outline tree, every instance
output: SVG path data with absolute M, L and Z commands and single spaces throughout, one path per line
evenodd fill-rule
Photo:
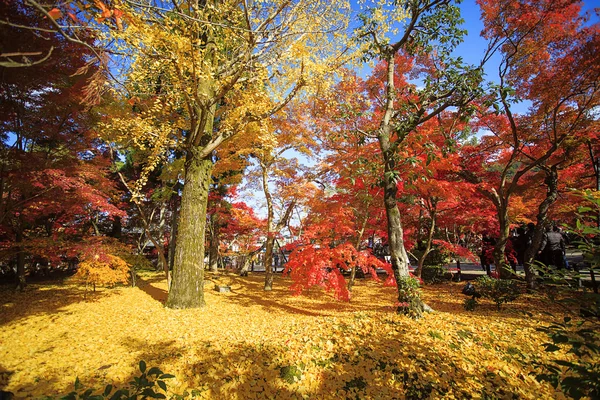
M 598 24 L 588 25 L 580 14 L 581 2 L 569 1 L 497 2 L 480 1 L 485 27 L 484 34 L 491 42 L 496 43 L 502 56 L 498 71 L 498 83 L 495 87 L 495 96 L 486 103 L 494 107 L 479 121 L 492 134 L 482 140 L 479 169 L 470 161 L 466 161 L 465 170 L 472 170 L 464 175 L 473 182 L 479 182 L 481 191 L 496 207 L 500 230 L 499 238 L 494 251 L 495 265 L 505 266 L 504 253 L 511 223 L 508 213 L 511 198 L 525 175 L 540 169 L 544 171 L 547 196 L 539 205 L 534 243 L 525 255 L 527 281 L 530 288 L 534 283 L 534 273 L 530 266 L 540 245 L 549 208 L 557 200 L 559 169 L 570 157 L 573 142 L 586 137 L 594 119 L 593 110 L 598 106 L 600 73 L 598 53 L 590 50 L 598 45 Z M 514 105 L 523 100 L 531 101 L 531 106 L 525 115 L 516 114 Z M 484 167 L 492 159 L 497 171 Z M 510 275 L 508 268 L 502 268 L 502 277 Z M 478 178 L 472 174 L 478 170 L 483 172 Z
M 331 49 L 322 43 L 337 44 L 326 37 L 341 28 L 344 20 L 342 12 L 348 8 L 345 2 L 270 1 L 253 3 L 229 1 L 187 2 L 124 3 L 114 8 L 127 17 L 122 29 L 112 29 L 107 40 L 116 40 L 134 51 L 126 85 L 133 103 L 144 98 L 153 98 L 153 106 L 139 111 L 137 117 L 128 120 L 112 119 L 106 126 L 120 134 L 123 142 L 133 141 L 137 146 L 150 148 L 154 156 L 147 161 L 147 172 L 154 168 L 167 148 L 175 147 L 185 152 L 185 182 L 182 195 L 173 278 L 167 305 L 173 309 L 203 306 L 203 268 L 206 207 L 213 166 L 212 153 L 224 142 L 242 133 L 251 135 L 259 129 L 261 122 L 281 108 L 318 74 L 330 66 L 327 60 Z M 145 183 L 142 176 L 140 187 Z
M 409 277 L 408 258 L 404 243 L 402 222 L 397 203 L 399 169 L 405 160 L 399 159 L 398 152 L 407 136 L 413 132 L 417 127 L 452 107 L 458 108 L 457 116 L 462 114 L 469 103 L 480 94 L 478 90 L 481 78 L 481 68 L 474 68 L 463 65 L 462 60 L 452 57 L 452 51 L 465 33 L 458 28 L 460 17 L 458 7 L 448 0 L 410 0 L 403 3 L 402 9 L 394 3 L 390 8 L 373 7 L 361 16 L 362 24 L 357 33 L 367 58 L 373 58 L 380 62 L 379 74 L 373 77 L 380 82 L 377 111 L 374 116 L 379 125 L 365 134 L 376 138 L 379 144 L 384 168 L 382 181 L 388 229 L 388 237 L 393 271 L 397 282 Z M 423 88 L 419 89 L 416 85 L 407 84 L 395 70 L 399 65 L 407 72 L 411 63 L 419 64 L 411 71 L 422 80 Z M 389 37 L 395 31 L 389 24 L 404 21 L 400 34 Z M 398 284 L 399 304 L 412 303 L 403 297 L 401 285 Z
M 0 67 L 0 110 L 1 163 L 0 168 L 0 229 L 10 257 L 15 257 L 19 287 L 24 288 L 26 255 L 38 255 L 46 264 L 49 257 L 56 262 L 87 236 L 102 236 L 101 222 L 107 218 L 126 215 L 111 201 L 116 193 L 114 185 L 108 177 L 109 160 L 96 145 L 91 130 L 95 117 L 81 102 L 85 97 L 85 84 L 94 71 L 90 70 L 84 74 L 78 73 L 87 68 L 89 54 L 74 43 L 54 32 L 44 32 L 38 43 L 26 43 L 17 39 L 29 31 L 23 25 L 39 22 L 43 18 L 28 8 L 15 7 L 13 21 L 23 26 L 2 25 L 7 49 L 27 51 L 26 46 L 42 44 L 53 49 L 52 56 L 42 63 L 24 69 Z

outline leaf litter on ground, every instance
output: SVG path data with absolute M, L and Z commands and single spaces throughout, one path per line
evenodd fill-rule
M 395 290 L 370 280 L 360 280 L 354 288 L 351 303 L 338 302 L 322 290 L 312 289 L 306 296 L 292 296 L 288 279 L 278 276 L 272 292 L 262 291 L 263 276 L 224 275 L 217 281 L 229 284 L 232 292 L 220 293 L 210 290 L 213 283 L 208 281 L 205 292 L 207 305 L 201 309 L 175 310 L 165 308 L 166 282 L 158 275 L 146 273 L 135 287 L 100 289 L 84 298 L 83 287 L 71 283 L 30 285 L 24 294 L 1 288 L 0 343 L 0 388 L 15 393 L 17 398 L 54 396 L 70 392 L 77 377 L 84 386 L 101 391 L 106 384 L 125 385 L 136 375 L 139 360 L 176 376 L 169 383 L 169 391 L 176 394 L 193 393 L 197 398 L 218 399 L 368 398 L 377 399 L 415 398 L 538 398 L 561 397 L 549 384 L 536 382 L 531 361 L 543 361 L 545 337 L 534 329 L 549 322 L 548 306 L 540 296 L 528 295 L 498 312 L 493 304 L 484 304 L 474 312 L 464 311 L 461 284 L 453 283 L 424 287 L 424 299 L 436 310 L 417 321 L 394 313 Z

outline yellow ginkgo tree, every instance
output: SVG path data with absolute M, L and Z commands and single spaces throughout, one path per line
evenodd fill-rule
M 339 64 L 343 41 L 338 39 L 346 27 L 349 6 L 346 0 L 248 0 L 132 1 L 112 1 L 113 15 L 119 16 L 119 23 L 105 30 L 104 37 L 116 51 L 112 54 L 130 54 L 124 59 L 127 70 L 121 85 L 115 85 L 115 90 L 134 111 L 125 117 L 108 117 L 101 130 L 110 134 L 111 141 L 143 149 L 149 155 L 136 189 L 142 188 L 149 173 L 165 159 L 172 149 L 185 156 L 185 180 L 182 196 L 172 281 L 166 306 L 174 308 L 190 308 L 204 305 L 203 282 L 203 266 L 207 199 L 212 172 L 214 150 L 236 135 L 261 135 L 263 121 L 282 108 L 303 89 L 320 86 L 327 82 L 325 76 Z

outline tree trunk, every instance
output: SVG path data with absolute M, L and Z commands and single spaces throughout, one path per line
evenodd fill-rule
M 122 236 L 122 224 L 121 217 L 117 216 L 116 215 L 113 219 L 111 234 L 111 237 L 121 240 Z
M 427 256 L 431 252 L 433 237 L 435 232 L 436 220 L 436 211 L 432 210 L 430 213 L 431 221 L 430 228 L 428 234 L 426 245 L 423 253 L 418 261 L 418 266 L 414 273 L 415 276 L 421 278 L 422 270 L 423 270 L 424 262 Z
M 546 171 L 546 178 L 544 182 L 547 186 L 547 194 L 545 200 L 538 206 L 537 223 L 534 232 L 532 243 L 526 250 L 524 256 L 524 268 L 526 276 L 527 288 L 531 290 L 535 288 L 535 271 L 533 267 L 534 262 L 544 235 L 547 222 L 547 214 L 551 205 L 555 202 L 558 197 L 558 172 L 556 166 L 552 166 L 549 170 Z
M 210 223 L 211 225 L 209 230 L 210 234 L 209 249 L 209 268 L 211 272 L 216 273 L 218 272 L 219 245 L 218 220 L 217 222 L 215 214 L 212 214 L 210 218 Z
M 175 193 L 173 200 L 173 206 L 171 226 L 170 237 L 168 251 L 169 262 L 168 265 L 169 271 L 172 271 L 174 266 L 177 233 L 178 229 L 179 209 L 179 195 Z M 167 286 L 170 288 L 170 278 Z M 169 278 L 171 275 L 169 273 Z
M 420 298 L 407 298 L 404 286 L 406 278 L 410 277 L 408 266 L 409 262 L 403 239 L 403 232 L 400 214 L 396 199 L 397 192 L 396 177 L 396 148 L 409 131 L 405 131 L 404 134 L 397 132 L 400 137 L 395 140 L 394 144 L 391 143 L 392 131 L 391 121 L 394 111 L 395 90 L 394 81 L 394 69 L 395 65 L 394 58 L 395 52 L 390 49 L 384 54 L 384 59 L 387 63 L 386 94 L 386 109 L 378 131 L 377 137 L 382 153 L 384 168 L 383 182 L 384 190 L 384 203 L 387 219 L 388 241 L 393 274 L 397 284 L 399 305 L 397 311 L 404 313 L 413 313 L 421 316 L 424 306 Z M 403 305 L 409 304 L 408 308 Z
M 265 253 L 264 260 L 265 274 L 265 278 L 264 291 L 271 291 L 273 283 L 273 268 L 272 264 L 274 243 L 275 242 L 274 233 L 268 231 L 268 234 L 265 245 Z
M 494 248 L 493 254 L 496 271 L 499 272 L 499 277 L 502 279 L 511 279 L 513 272 L 508 266 L 505 260 L 505 250 L 510 232 L 510 223 L 508 213 L 508 202 L 501 198 L 498 206 L 498 214 L 500 230 L 498 240 Z
M 17 252 L 17 263 L 16 280 L 16 284 L 15 289 L 18 289 L 23 292 L 26 286 L 25 267 L 25 255 L 24 248 L 20 245 L 23 241 L 23 235 L 21 227 L 19 227 L 16 233 L 16 243 L 18 244 L 16 248 Z
M 183 189 L 175 255 L 172 283 L 166 305 L 171 308 L 189 308 L 205 306 L 203 285 L 204 281 L 204 249 L 207 203 L 213 165 L 210 156 L 199 160 L 192 151 L 187 154 L 185 173 L 185 183 Z
M 365 214 L 359 231 L 356 239 L 355 246 L 356 250 L 360 252 L 360 245 L 368 220 L 369 215 L 368 210 L 369 203 L 367 203 L 367 207 L 365 209 Z M 352 265 L 350 277 L 347 287 L 349 291 L 352 291 L 356 275 L 356 265 Z

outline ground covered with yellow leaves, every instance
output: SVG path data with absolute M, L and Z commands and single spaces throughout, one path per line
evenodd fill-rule
M 550 385 L 537 382 L 532 374 L 532 362 L 546 357 L 542 344 L 548 339 L 535 328 L 549 323 L 548 306 L 540 296 L 524 295 L 498 312 L 493 303 L 485 303 L 474 312 L 464 311 L 460 282 L 424 287 L 424 298 L 436 310 L 417 321 L 394 313 L 394 290 L 368 280 L 357 282 L 351 303 L 336 302 L 328 295 L 316 289 L 301 297 L 293 297 L 288 290 L 290 282 L 284 278 L 276 278 L 273 292 L 262 292 L 262 275 L 246 277 L 222 276 L 218 281 L 231 285 L 232 293 L 213 292 L 214 281 L 206 281 L 206 307 L 192 310 L 165 309 L 166 283 L 157 275 L 146 274 L 136 288 L 101 289 L 84 299 L 84 288 L 70 282 L 31 285 L 22 293 L 0 287 L 0 388 L 14 393 L 17 398 L 53 396 L 69 393 L 77 376 L 84 386 L 102 390 L 107 383 L 123 386 L 138 374 L 139 360 L 176 376 L 169 383 L 169 393 L 192 393 L 199 398 L 224 399 L 358 398 L 379 399 L 421 398 L 549 398 L 558 396 Z

